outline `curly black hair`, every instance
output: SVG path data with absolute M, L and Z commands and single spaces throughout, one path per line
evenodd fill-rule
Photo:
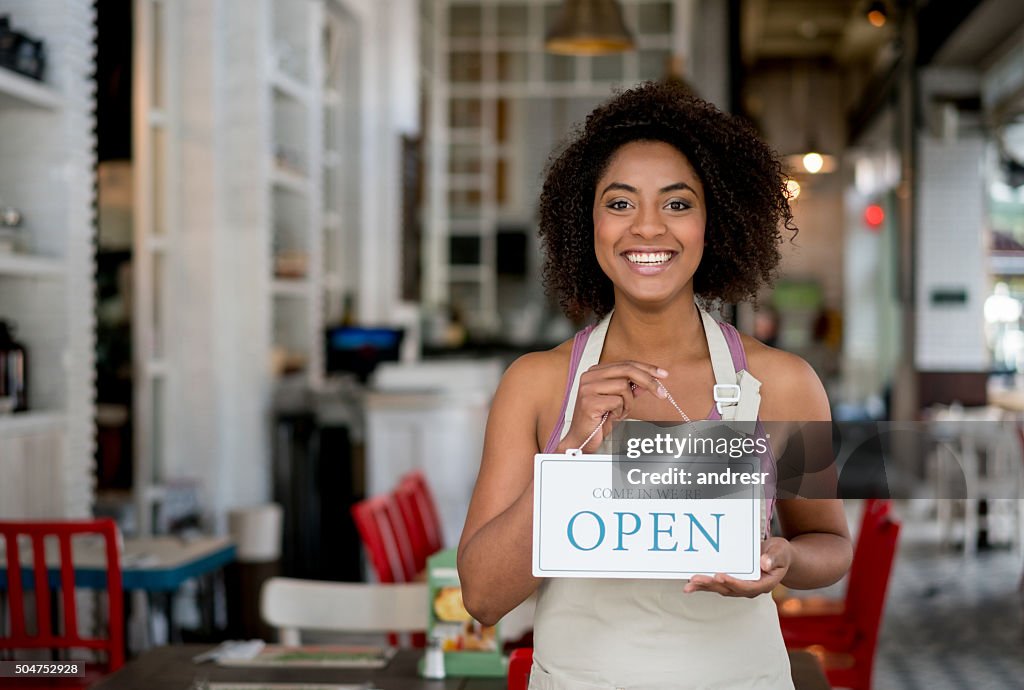
M 613 285 L 599 265 L 594 251 L 593 202 L 596 186 L 614 153 L 625 144 L 636 141 L 660 141 L 674 146 L 689 160 L 703 184 L 707 210 L 704 254 L 694 277 L 694 293 L 705 305 L 754 299 L 761 285 L 772 283 L 779 260 L 783 228 L 796 234 L 786 186 L 787 179 L 778 156 L 746 122 L 722 112 L 675 82 L 647 82 L 619 94 L 593 111 L 550 161 L 541 195 L 539 232 L 545 253 L 543 280 L 548 293 L 557 297 L 564 312 L 572 318 L 580 318 L 591 312 L 599 318 L 610 311 L 614 303 Z

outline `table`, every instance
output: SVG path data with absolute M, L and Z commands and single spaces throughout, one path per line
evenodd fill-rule
M 402 649 L 384 670 L 354 669 L 304 669 L 223 667 L 210 663 L 198 665 L 191 661 L 192 657 L 211 648 L 204 645 L 178 645 L 158 648 L 145 653 L 113 675 L 94 686 L 92 690 L 188 690 L 196 678 L 204 678 L 212 682 L 237 681 L 254 682 L 369 683 L 382 690 L 401 688 L 411 690 L 501 690 L 505 688 L 505 679 L 473 679 L 451 678 L 438 681 L 422 679 L 418 675 L 416 666 L 423 650 Z M 789 652 L 796 690 L 831 690 L 815 657 L 806 651 Z
M 185 580 L 214 572 L 235 559 L 235 546 L 228 537 L 201 537 L 186 539 L 170 536 L 125 539 L 122 557 L 122 581 L 124 590 L 176 591 Z M 106 587 L 106 557 L 102 540 L 83 538 L 72 540 L 76 587 L 102 589 Z M 46 553 L 51 586 L 58 587 L 60 583 L 59 554 L 54 541 L 48 540 Z M 32 588 L 32 553 L 22 549 L 21 559 L 24 585 Z M 7 589 L 7 569 L 0 569 L 0 589 Z M 0 540 L 0 562 L 6 562 L 6 544 Z
M 181 538 L 172 536 L 125 538 L 122 553 L 122 585 L 125 592 L 143 591 L 153 599 L 162 599 L 158 603 L 165 609 L 172 636 L 177 632 L 173 623 L 173 595 L 187 579 L 198 578 L 201 584 L 235 558 L 235 547 L 229 537 L 207 537 Z M 76 586 L 87 589 L 106 589 L 106 556 L 102 539 L 76 538 L 72 542 Z M 59 554 L 54 540 L 48 540 L 46 553 L 50 584 L 54 591 L 60 587 Z M 22 549 L 21 557 L 23 584 L 27 589 L 34 588 L 31 552 Z M 212 630 L 212 599 L 210 583 L 206 582 L 200 589 L 204 597 L 210 597 L 209 606 L 200 607 L 204 615 L 204 626 Z M 0 590 L 7 590 L 7 568 L 0 568 Z M 0 563 L 6 563 L 6 544 L 0 539 Z M 130 598 L 126 596 L 126 614 Z

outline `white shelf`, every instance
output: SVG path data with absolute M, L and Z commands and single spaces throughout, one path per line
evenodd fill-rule
M 0 276 L 36 277 L 41 278 L 59 278 L 65 274 L 65 264 L 63 260 L 45 257 L 23 254 L 6 254 L 0 254 Z
M 309 179 L 301 174 L 274 164 L 272 164 L 271 180 L 274 186 L 285 189 L 304 195 L 308 195 L 310 188 Z
M 305 279 L 273 279 L 271 285 L 272 292 L 275 296 L 288 297 L 309 297 L 311 290 L 311 285 L 309 281 Z
M 62 100 L 60 96 L 54 89 L 35 80 L 31 79 L 5 68 L 0 68 L 0 107 L 10 106 L 15 107 L 32 107 L 55 110 L 62 106 Z
M 66 418 L 63 414 L 55 412 L 38 412 L 30 411 L 4 415 L 0 415 L 0 437 L 52 431 L 63 428 L 66 424 Z
M 308 86 L 297 79 L 280 70 L 275 70 L 271 72 L 270 81 L 273 88 L 277 92 L 302 103 L 307 106 L 311 99 L 311 91 Z

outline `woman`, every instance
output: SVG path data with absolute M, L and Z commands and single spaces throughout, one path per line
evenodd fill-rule
M 751 299 L 772 277 L 779 260 L 780 228 L 793 229 L 784 178 L 777 157 L 747 126 L 672 85 L 649 83 L 621 94 L 590 114 L 583 129 L 551 164 L 541 197 L 541 232 L 546 253 L 545 281 L 571 317 L 591 313 L 600 320 L 557 348 L 520 357 L 506 372 L 491 407 L 481 468 L 459 548 L 459 570 L 466 607 L 479 621 L 491 624 L 538 590 L 532 688 L 690 687 L 695 688 L 792 688 L 788 661 L 770 591 L 780 582 L 791 588 L 817 588 L 836 582 L 849 567 L 852 546 L 839 500 L 779 500 L 775 506 L 783 535 L 763 540 L 760 580 L 742 581 L 722 574 L 679 580 L 538 579 L 531 576 L 533 454 L 577 448 L 596 453 L 615 421 L 718 417 L 713 389 L 725 379 L 746 376 L 741 415 L 764 421 L 828 421 L 827 398 L 813 370 L 799 358 L 764 345 L 704 316 L 696 304 Z M 722 357 L 734 370 L 722 371 Z

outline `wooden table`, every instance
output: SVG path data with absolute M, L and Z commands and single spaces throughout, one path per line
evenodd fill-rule
M 401 688 L 415 690 L 501 690 L 505 688 L 505 679 L 473 679 L 449 678 L 438 682 L 418 677 L 417 666 L 422 650 L 402 649 L 384 670 L 300 669 L 222 667 L 212 663 L 196 665 L 191 658 L 211 647 L 202 645 L 178 645 L 158 648 L 145 653 L 113 675 L 93 687 L 94 690 L 188 690 L 196 679 L 204 678 L 211 682 L 239 681 L 246 682 L 371 683 L 374 687 L 386 690 Z M 830 690 L 829 685 L 814 656 L 806 652 L 790 652 L 794 684 L 797 690 Z

